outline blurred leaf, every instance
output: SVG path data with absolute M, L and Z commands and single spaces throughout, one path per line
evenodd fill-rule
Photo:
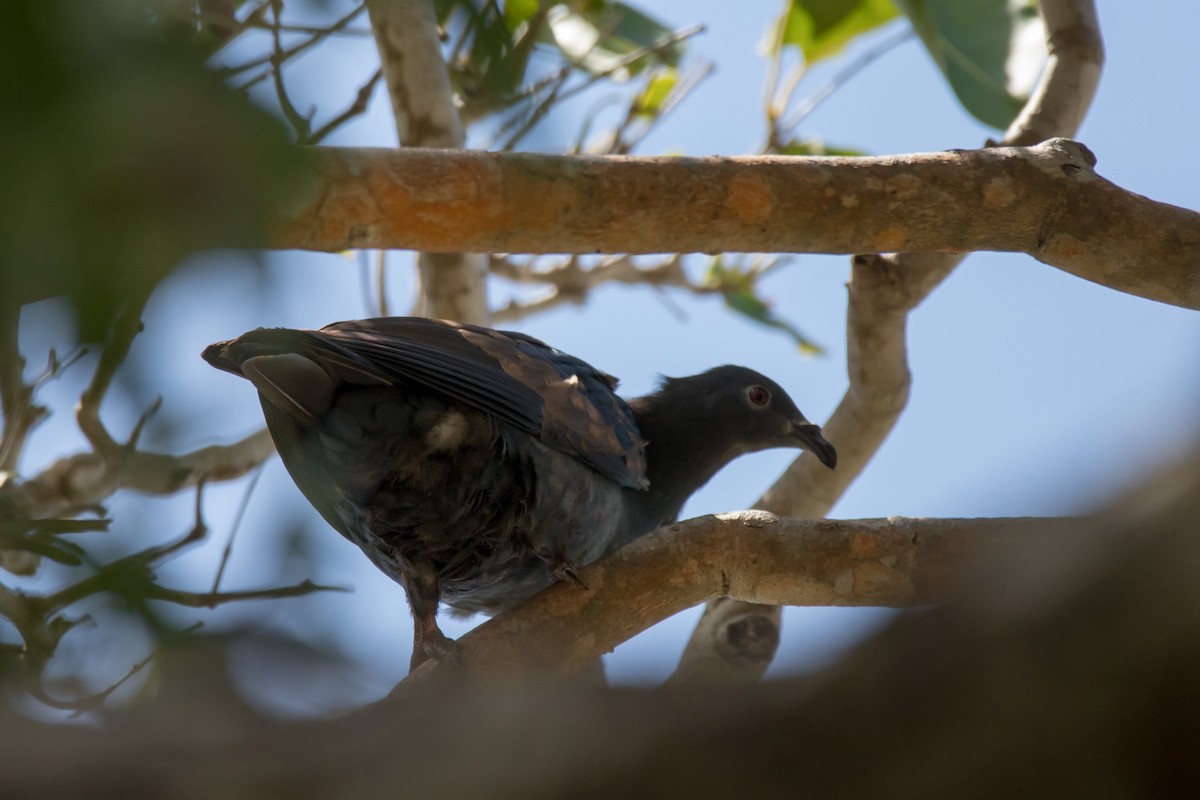
M 525 81 L 533 46 L 543 29 L 542 18 L 537 16 L 538 3 L 534 0 L 520 22 L 528 22 L 530 27 L 517 38 L 514 33 L 521 23 L 514 24 L 509 14 L 512 4 L 506 4 L 503 13 L 493 2 L 477 6 L 469 1 L 459 4 L 466 16 L 465 36 L 469 42 L 464 56 L 451 64 L 451 76 L 455 87 L 469 107 L 464 117 L 469 120 L 477 119 L 488 113 L 509 107 L 520 98 L 520 90 Z
M 14 305 L 64 293 L 72 303 L 82 340 L 100 340 L 115 309 L 128 296 L 153 286 L 186 254 L 200 248 L 254 241 L 273 202 L 287 195 L 301 158 L 276 120 L 229 89 L 206 67 L 192 32 L 179 22 L 178 3 L 117 0 L 7 0 L 0 4 L 0 88 L 0 175 L 0 242 L 0 298 Z
M 948 80 L 953 90 L 968 112 L 988 125 L 1002 130 L 1009 125 L 1029 98 L 1047 58 L 1044 29 L 1035 0 L 898 0 L 930 54 Z
M 549 11 L 548 20 L 553 40 L 566 56 L 586 71 L 594 73 L 606 72 L 617 68 L 623 58 L 641 49 L 653 47 L 673 35 L 672 29 L 624 3 L 605 0 L 591 0 L 580 3 L 556 6 Z M 626 73 L 633 75 L 655 62 L 673 67 L 678 66 L 685 52 L 684 44 L 677 42 L 623 67 Z
M 827 145 L 820 139 L 811 138 L 807 139 L 792 139 L 779 148 L 779 153 L 785 155 L 808 156 L 863 157 L 869 155 L 864 151 L 853 149 L 834 147 Z
M 505 0 L 504 7 L 504 18 L 510 32 L 515 32 L 518 27 L 536 14 L 539 8 L 539 0 Z
M 659 113 L 663 103 L 669 96 L 678 83 L 679 77 L 678 70 L 671 67 L 665 67 L 654 72 L 644 89 L 635 100 L 634 107 L 636 115 L 655 116 Z
M 837 54 L 853 39 L 897 17 L 900 13 L 892 0 L 791 0 L 777 25 L 783 25 L 782 33 L 771 40 L 781 45 L 798 47 L 809 64 Z
M 790 336 L 804 355 L 821 355 L 824 351 L 822 347 L 810 339 L 801 331 L 775 314 L 768 303 L 757 294 L 757 280 L 763 273 L 726 264 L 724 259 L 719 256 L 711 260 L 704 284 L 721 292 L 727 307 L 761 325 L 779 330 Z

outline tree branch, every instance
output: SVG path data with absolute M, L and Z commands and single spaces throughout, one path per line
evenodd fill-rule
M 724 597 L 761 604 L 906 607 L 937 602 L 948 594 L 965 562 L 1001 546 L 1012 551 L 1044 540 L 1078 521 L 1067 519 L 963 519 L 931 520 L 898 518 L 846 521 L 789 519 L 762 512 L 740 512 L 702 517 L 668 526 L 631 544 L 609 558 L 579 571 L 586 590 L 572 584 L 556 584 L 457 640 L 466 672 L 485 681 L 523 673 L 570 673 L 661 620 L 711 598 Z M 420 669 L 400 686 L 420 682 L 431 670 Z
M 437 18 L 431 0 L 368 0 L 367 6 L 384 76 L 387 84 L 400 144 L 406 147 L 443 148 L 462 148 L 465 142 L 464 130 L 456 107 L 438 32 Z M 422 290 L 418 313 L 466 322 L 487 323 L 486 260 L 481 255 L 460 253 L 464 248 L 442 248 L 435 254 L 422 254 L 418 261 Z M 396 245 L 370 245 L 390 248 Z
M 1046 263 L 1114 289 L 1183 307 L 1200 308 L 1200 214 L 1132 194 L 1095 174 L 1090 152 L 1071 141 L 1055 140 L 1029 148 L 1010 147 L 877 158 L 629 158 L 419 150 L 322 149 L 320 177 L 305 201 L 280 221 L 275 246 L 322 250 L 369 247 L 408 248 L 427 251 L 610 253 L 691 252 L 854 252 L 995 250 L 1027 253 Z
M 1062 536 L 1014 532 L 1027 558 L 991 558 L 947 606 L 903 617 L 829 669 L 756 687 L 680 687 L 675 691 L 603 689 L 544 679 L 498 687 L 455 681 L 443 692 L 435 681 L 406 694 L 402 704 L 381 703 L 327 719 L 284 722 L 248 710 L 229 681 L 228 651 L 221 641 L 189 639 L 190 650 L 164 652 L 156 675 L 158 692 L 106 729 L 40 723 L 15 714 L 0 718 L 8 756 L 0 776 L 0 796 L 21 796 L 36 786 L 42 796 L 134 795 L 131 785 L 160 798 L 258 798 L 266 787 L 284 786 L 292 799 L 394 794 L 397 786 L 416 797 L 757 797 L 828 796 L 916 798 L 974 796 L 985 785 L 997 796 L 1163 797 L 1196 784 L 1196 674 L 1200 667 L 1200 544 L 1194 529 L 1200 510 L 1200 459 L 1153 477 L 1139 494 L 1118 500 L 1112 513 L 1065 526 Z M 289 662 L 266 662 L 275 674 L 287 674 Z
M 153 494 L 172 494 L 206 480 L 210 481 L 231 480 L 246 474 L 275 453 L 274 445 L 268 432 L 264 428 L 239 441 L 226 445 L 213 445 L 179 455 L 160 454 L 133 450 L 125 452 L 118 461 L 107 461 L 95 452 L 80 453 L 58 460 L 27 481 L 0 486 L 0 501 L 13 503 L 21 512 L 31 517 L 70 516 L 95 507 L 121 488 Z
M 856 256 L 852 262 L 847 315 L 847 350 L 848 390 L 823 431 L 839 448 L 839 469 L 833 472 L 817 467 L 815 459 L 801 455 L 755 505 L 789 517 L 824 517 L 871 460 L 891 431 L 907 403 L 911 380 L 907 358 L 906 330 L 908 314 L 953 271 L 965 255 L 958 253 L 909 252 L 890 255 Z M 1006 145 L 1030 145 L 1050 136 L 1074 136 L 1095 92 L 1104 53 L 1092 0 L 1044 0 L 1039 6 L 1044 21 L 1050 57 L 1039 84 L 1022 113 L 1005 135 Z M 759 664 L 761 676 L 768 663 L 736 657 L 725 644 L 731 640 L 716 617 L 740 620 L 740 615 L 757 615 L 759 629 L 781 622 L 780 610 L 746 604 L 727 604 L 721 609 L 710 603 L 683 655 L 675 677 L 685 681 L 693 671 L 708 679 L 723 664 L 732 678 L 756 677 L 751 667 Z

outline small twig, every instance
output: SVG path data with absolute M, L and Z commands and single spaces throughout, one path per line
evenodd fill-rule
M 361 3 L 327 28 L 321 29 L 304 41 L 284 51 L 280 61 L 288 61 L 319 43 L 328 37 L 345 29 L 347 25 L 365 9 L 365 3 Z M 224 77 L 231 77 L 255 68 L 270 64 L 276 56 L 272 53 L 237 66 L 225 68 L 221 72 Z M 236 92 L 245 92 L 271 75 L 271 69 L 263 71 L 238 87 Z
M 185 535 L 172 542 L 147 548 L 115 560 L 100 568 L 92 575 L 45 597 L 43 601 L 44 614 L 48 615 L 93 594 L 108 588 L 110 576 L 134 570 L 144 571 L 154 564 L 202 540 L 208 534 L 208 528 L 203 518 L 202 507 L 203 487 L 203 482 L 197 486 L 193 525 Z M 150 593 L 159 588 L 156 584 L 150 583 L 146 588 Z
M 70 700 L 61 700 L 50 695 L 39 685 L 30 686 L 30 695 L 42 703 L 52 708 L 73 711 L 75 716 L 97 709 L 103 705 L 111 695 L 153 661 L 161 652 L 160 648 L 155 648 L 152 652 L 130 667 L 122 677 L 105 689 L 87 696 Z M 179 636 L 185 636 L 202 627 L 202 623 L 198 622 L 179 632 Z
M 713 71 L 713 65 L 705 61 L 687 72 L 660 105 L 658 111 L 651 118 L 637 112 L 636 103 L 630 104 L 626 117 L 612 137 L 610 153 L 617 155 L 629 154 L 651 131 L 659 123 Z M 630 130 L 635 131 L 627 137 L 626 133 Z
M 122 448 L 111 436 L 99 418 L 99 408 L 110 386 L 117 369 L 125 360 L 133 340 L 142 329 L 141 314 L 149 295 L 148 290 L 130 297 L 115 319 L 110 337 L 102 351 L 91 382 L 81 396 L 76 409 L 77 424 L 96 452 L 108 463 L 117 459 Z
M 587 78 L 569 89 L 562 88 L 570 74 L 569 71 L 560 72 L 548 96 L 529 116 L 521 127 L 506 139 L 498 149 L 509 150 L 516 146 L 549 111 L 553 103 L 560 103 L 584 91 L 599 82 L 627 68 L 642 58 L 660 52 L 697 35 L 705 30 L 704 25 L 695 25 L 674 32 L 654 43 L 638 49 L 617 60 L 613 65 L 603 70 L 589 74 Z
M 15 471 L 27 437 L 36 424 L 48 415 L 48 409 L 33 402 L 35 383 L 25 384 L 23 376 L 25 361 L 19 350 L 18 340 L 19 310 L 6 302 L 0 310 L 0 410 L 4 417 L 3 430 L 0 434 L 0 472 Z
M 379 316 L 384 317 L 390 316 L 390 307 L 386 285 L 386 264 L 387 250 L 381 249 L 378 252 L 376 267 L 376 276 Z
M 370 99 L 375 87 L 382 77 L 382 68 L 376 70 L 372 77 L 364 84 L 358 90 L 354 101 L 341 113 L 310 134 L 301 144 L 314 145 L 318 144 L 336 129 L 350 120 L 365 113 L 368 108 Z
M 296 597 L 323 591 L 346 592 L 352 591 L 347 587 L 323 585 L 309 580 L 305 580 L 297 584 L 269 589 L 233 591 L 215 593 L 207 592 L 193 592 L 170 589 L 155 585 L 151 587 L 145 599 L 163 601 L 191 608 L 214 608 L 220 604 L 250 600 L 273 599 Z
M 778 139 L 780 139 L 797 126 L 839 88 L 877 59 L 916 35 L 910 27 L 892 36 L 869 49 L 841 70 L 802 103 L 793 114 L 786 118 L 779 127 Z
M 292 102 L 285 86 L 282 69 L 285 59 L 279 27 L 282 10 L 282 0 L 271 0 L 274 22 L 272 29 L 272 42 L 273 48 L 270 60 L 272 77 L 277 99 L 284 117 L 296 134 L 298 142 L 302 143 L 308 140 L 311 132 L 311 119 L 301 115 Z
M 263 469 L 261 465 L 254 472 L 249 481 L 233 521 L 227 541 L 223 550 L 219 564 L 210 593 L 217 594 L 227 565 L 229 561 L 236 536 L 239 530 L 253 493 L 262 475 Z
M 616 256 L 605 258 L 589 269 L 582 268 L 574 256 L 549 269 L 539 270 L 534 268 L 535 258 L 519 264 L 503 257 L 493 256 L 490 262 L 491 273 L 518 283 L 541 283 L 550 285 L 550 291 L 527 302 L 512 300 L 503 307 L 493 312 L 493 321 L 511 322 L 566 304 L 581 305 L 594 287 L 607 283 L 620 283 L 630 285 L 649 285 L 657 289 L 678 288 L 699 295 L 718 293 L 719 289 L 692 281 L 682 267 L 682 255 L 675 254 L 651 266 L 638 266 L 630 256 Z
M 163 400 L 161 394 L 149 405 L 136 422 L 126 443 L 125 447 L 131 450 L 135 450 L 146 425 L 157 413 L 161 408 Z

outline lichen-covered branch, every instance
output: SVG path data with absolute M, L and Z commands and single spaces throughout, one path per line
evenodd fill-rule
M 1046 263 L 1117 290 L 1184 307 L 1200 308 L 1200 214 L 1136 195 L 1096 175 L 1089 151 L 1065 139 L 1039 145 L 860 159 L 781 157 L 713 158 L 632 158 L 420 150 L 324 149 L 319 153 L 320 172 L 309 193 L 279 221 L 275 245 L 325 251 L 365 247 L 396 247 L 438 252 L 620 253 L 681 252 L 954 252 L 992 250 L 1028 253 Z

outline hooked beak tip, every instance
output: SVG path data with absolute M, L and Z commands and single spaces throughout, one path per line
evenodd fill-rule
M 824 465 L 832 470 L 836 468 L 837 460 L 837 451 L 822 435 L 820 427 L 812 423 L 804 422 L 796 425 L 795 430 L 797 439 L 801 447 L 814 455 Z

